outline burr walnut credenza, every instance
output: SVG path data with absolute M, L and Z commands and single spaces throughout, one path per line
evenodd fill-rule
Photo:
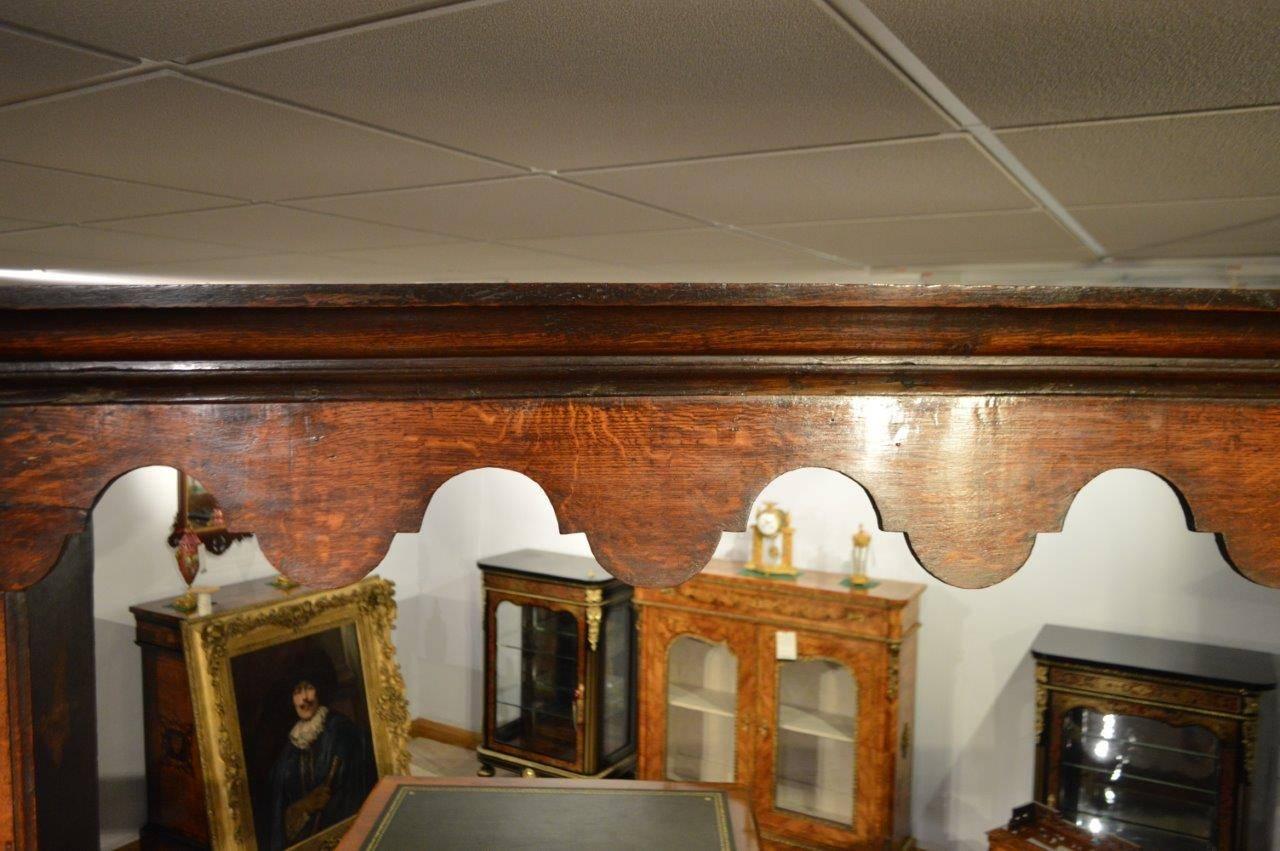
M 639 777 L 643 779 L 735 783 L 748 790 L 763 840 L 776 846 L 901 848 L 910 841 L 910 789 L 917 639 L 922 585 L 885 579 L 866 591 L 847 588 L 838 574 L 804 570 L 794 578 L 764 578 L 750 574 L 743 562 L 713 560 L 699 575 L 674 588 L 637 588 L 641 660 Z

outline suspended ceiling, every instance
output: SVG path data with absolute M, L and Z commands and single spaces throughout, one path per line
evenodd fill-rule
M 877 280 L 926 275 L 951 279 L 1246 279 L 1280 272 L 1280 6 L 1268 0 L 1185 0 L 1181 3 L 966 0 L 524 0 L 409 4 L 392 0 L 242 0 L 87 4 L 70 0 L 0 0 L 0 267 L 200 280 Z

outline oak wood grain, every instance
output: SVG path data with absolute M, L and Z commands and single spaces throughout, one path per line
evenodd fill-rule
M 983 587 L 1008 577 L 1027 559 L 1037 531 L 1058 531 L 1076 493 L 1096 475 L 1114 467 L 1146 468 L 1170 482 L 1185 500 L 1197 531 L 1220 533 L 1225 552 L 1246 578 L 1280 587 L 1280 516 L 1272 507 L 1280 486 L 1280 407 L 1261 401 L 919 395 L 896 397 L 799 397 L 311 403 L 254 405 L 124 405 L 0 407 L 0 545 L 4 588 L 22 588 L 39 579 L 54 562 L 66 536 L 80 528 L 98 495 L 115 477 L 139 466 L 165 463 L 192 474 L 214 492 L 234 530 L 254 531 L 271 563 L 302 583 L 320 587 L 354 582 L 380 563 L 395 532 L 417 532 L 434 490 L 455 474 L 487 465 L 523 472 L 545 488 L 564 532 L 586 532 L 596 558 L 614 575 L 634 585 L 671 585 L 691 577 L 711 559 L 721 531 L 742 531 L 753 497 L 776 477 L 797 467 L 824 466 L 843 473 L 869 490 L 886 530 L 903 532 L 922 565 L 939 579 L 963 587 Z

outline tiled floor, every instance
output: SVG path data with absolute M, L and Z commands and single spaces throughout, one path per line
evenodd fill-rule
M 474 751 L 424 738 L 410 738 L 409 743 L 411 774 L 417 776 L 444 777 L 475 777 L 479 765 Z M 497 776 L 514 776 L 513 773 L 498 769 Z

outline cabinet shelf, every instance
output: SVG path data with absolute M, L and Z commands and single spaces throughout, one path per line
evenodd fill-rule
M 821 787 L 787 778 L 778 778 L 775 791 L 775 802 L 778 808 L 847 825 L 851 820 L 848 812 L 840 812 L 833 809 L 819 806 L 814 803 L 824 791 Z
M 731 693 L 717 691 L 703 687 L 687 685 L 671 682 L 669 686 L 668 705 L 724 717 L 733 717 L 735 713 L 735 696 Z
M 779 708 L 779 729 L 796 733 L 848 743 L 854 743 L 852 730 L 846 732 L 843 726 L 852 727 L 852 720 L 839 715 L 784 705 Z

